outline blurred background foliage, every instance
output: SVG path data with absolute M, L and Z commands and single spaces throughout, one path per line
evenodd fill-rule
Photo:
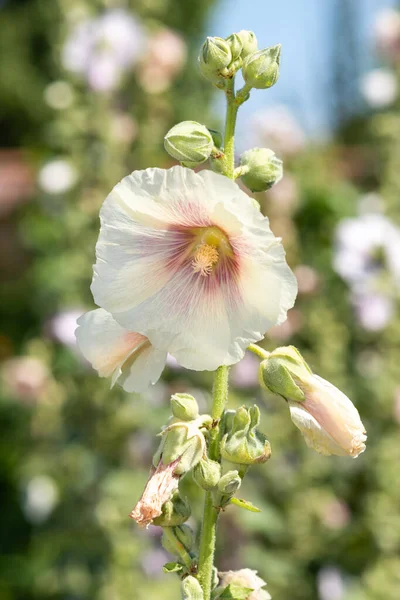
M 132 169 L 171 165 L 162 145 L 164 133 L 175 123 L 188 117 L 218 128 L 222 114 L 216 114 L 211 91 L 193 65 L 216 3 L 212 1 L 141 0 L 118 2 L 98 0 L 0 1 L 0 478 L 2 522 L 0 528 L 0 597 L 4 600 L 113 600 L 176 599 L 179 582 L 160 569 L 169 558 L 160 545 L 160 529 L 139 530 L 127 518 L 146 480 L 159 429 L 168 416 L 168 399 L 172 391 L 191 391 L 205 410 L 209 397 L 212 375 L 182 370 L 171 358 L 161 382 L 143 397 L 129 395 L 98 378 L 77 352 L 73 335 L 77 316 L 93 306 L 89 288 L 101 202 L 114 184 Z M 360 82 L 349 52 L 332 61 L 332 133 L 325 141 L 309 139 L 291 113 L 280 106 L 270 106 L 253 116 L 246 134 L 253 144 L 269 146 L 285 160 L 286 175 L 276 187 L 258 197 L 276 235 L 281 235 L 299 283 L 299 298 L 286 323 L 270 331 L 264 347 L 297 344 L 315 371 L 345 391 L 356 403 L 369 434 L 367 451 L 357 460 L 321 457 L 309 450 L 289 419 L 286 405 L 257 388 L 257 359 L 250 355 L 232 369 L 231 406 L 257 402 L 263 407 L 263 428 L 272 443 L 273 457 L 265 466 L 252 469 L 241 494 L 263 509 L 260 515 L 229 508 L 221 518 L 217 565 L 223 570 L 246 567 L 258 569 L 276 600 L 398 600 L 400 587 L 400 377 L 399 373 L 400 321 L 398 311 L 400 283 L 400 103 L 397 95 L 400 54 L 400 15 L 394 10 L 379 12 L 374 28 L 377 68 L 365 74 Z M 331 33 L 357 45 L 357 21 L 344 0 Z M 195 497 L 192 481 L 184 482 L 188 496 Z M 194 524 L 202 507 L 194 500 Z

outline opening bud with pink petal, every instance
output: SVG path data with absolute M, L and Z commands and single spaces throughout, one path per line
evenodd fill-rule
M 260 364 L 260 381 L 269 390 L 285 398 L 288 402 L 292 420 L 302 433 L 308 446 L 324 455 L 350 456 L 354 458 L 365 450 L 366 432 L 357 410 L 348 397 L 337 388 L 322 378 L 314 374 L 296 348 L 290 346 L 276 349 Z

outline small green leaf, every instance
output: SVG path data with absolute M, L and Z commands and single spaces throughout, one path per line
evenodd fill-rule
M 233 497 L 233 498 L 230 499 L 230 503 L 235 505 L 248 511 L 257 513 L 262 511 L 258 507 L 254 506 L 251 502 L 247 501 L 246 500 Z
M 167 574 L 171 573 L 175 573 L 179 572 L 183 570 L 183 566 L 179 563 L 175 562 L 167 562 L 163 567 L 163 572 Z
M 218 596 L 218 600 L 247 600 L 249 596 L 254 590 L 251 588 L 246 588 L 233 583 L 231 583 L 223 590 L 221 595 Z

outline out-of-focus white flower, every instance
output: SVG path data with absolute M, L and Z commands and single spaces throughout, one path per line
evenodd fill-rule
M 233 364 L 241 359 L 249 343 L 260 340 L 268 328 L 285 320 L 287 310 L 293 306 L 297 291 L 296 279 L 286 263 L 281 241 L 272 234 L 268 221 L 245 193 L 230 179 L 209 171 L 196 172 L 182 167 L 174 167 L 168 170 L 154 169 L 134 172 L 119 183 L 107 198 L 101 210 L 101 229 L 96 248 L 97 261 L 94 270 L 92 290 L 96 304 L 111 313 L 117 322 L 130 331 L 138 331 L 147 337 L 155 348 L 166 349 L 186 368 L 197 370 L 214 370 L 220 365 Z
M 384 209 L 384 203 L 382 197 L 378 194 L 374 192 L 369 193 L 365 194 L 360 198 L 358 205 L 358 210 L 359 214 L 376 214 L 383 213 Z
M 373 108 L 384 108 L 392 104 L 396 99 L 398 95 L 398 86 L 396 76 L 390 69 L 378 68 L 366 73 L 362 78 L 360 84 L 361 93 L 368 104 Z
M 186 44 L 181 36 L 170 29 L 165 28 L 160 30 L 151 37 L 148 44 L 148 50 L 139 68 L 138 77 L 143 88 L 149 93 L 160 93 L 169 87 L 174 79 L 179 73 L 185 64 L 187 56 L 187 49 Z
M 306 141 L 305 134 L 292 114 L 285 106 L 276 106 L 275 107 L 267 108 L 254 114 L 252 121 L 252 125 L 253 135 L 259 145 L 264 146 L 271 147 L 278 156 L 281 155 L 291 156 L 296 154 L 304 148 Z
M 133 15 L 122 9 L 113 9 L 96 18 L 83 20 L 74 27 L 64 46 L 62 57 L 65 68 L 71 71 L 84 76 L 92 88 L 98 91 L 106 91 L 114 89 L 119 83 L 123 73 L 137 63 L 144 51 L 146 39 L 142 27 Z
M 46 86 L 44 93 L 44 97 L 47 104 L 52 108 L 56 110 L 63 110 L 67 108 L 72 104 L 74 96 L 72 88 L 70 84 L 64 81 L 56 81 Z
M 45 521 L 54 509 L 58 501 L 59 496 L 58 489 L 53 479 L 45 475 L 41 475 L 35 477 L 29 481 L 26 487 L 24 500 L 23 503 L 23 509 L 26 516 L 32 523 L 39 524 Z
M 220 585 L 222 588 L 226 587 L 230 584 L 235 584 L 239 586 L 253 590 L 246 598 L 246 600 L 271 600 L 271 596 L 267 591 L 262 589 L 268 584 L 257 575 L 257 571 L 245 568 L 237 571 L 219 572 L 220 581 Z
M 359 321 L 363 328 L 372 331 L 378 331 L 387 326 L 394 316 L 395 309 L 393 299 L 384 294 L 371 292 L 361 293 L 356 291 L 351 294 L 352 303 L 355 309 Z
M 344 502 L 338 499 L 334 499 L 326 504 L 323 508 L 321 515 L 322 520 L 325 525 L 326 526 L 333 530 L 341 529 L 348 525 L 351 519 L 351 513 L 348 505 Z
M 6 387 L 10 394 L 27 402 L 32 402 L 36 400 L 45 389 L 50 377 L 49 371 L 46 365 L 40 360 L 34 357 L 22 356 L 9 359 L 3 363 L 1 370 L 2 378 Z
M 318 573 L 318 591 L 320 600 L 342 600 L 345 595 L 345 587 L 342 574 L 340 570 L 334 567 L 323 567 Z
M 38 176 L 38 181 L 40 186 L 46 193 L 53 194 L 61 194 L 67 192 L 74 186 L 77 181 L 78 177 L 77 171 L 73 165 L 65 160 L 60 159 L 47 162 L 41 169 Z
M 400 56 L 400 15 L 399 11 L 393 8 L 386 8 L 379 12 L 375 21 L 374 32 L 377 49 L 384 55 L 391 59 L 397 60 Z
M 121 114 L 116 114 L 112 117 L 111 126 L 111 133 L 114 140 L 120 143 L 130 144 L 133 140 L 134 141 L 137 135 L 138 127 L 136 122 L 129 114 L 119 113 Z
M 78 326 L 75 333 L 79 347 L 82 353 L 98 372 L 101 377 L 112 377 L 112 386 L 117 381 L 127 392 L 141 392 L 145 390 L 152 384 L 156 383 L 160 376 L 164 367 L 166 359 L 166 351 L 161 351 L 154 348 L 146 337 L 138 333 L 126 330 L 117 323 L 108 312 L 102 309 L 97 309 L 84 314 L 77 320 Z
M 244 358 L 239 362 L 234 365 L 231 371 L 231 380 L 234 385 L 239 388 L 244 388 L 256 386 L 258 385 L 259 360 L 252 354 L 250 352 L 246 352 Z
M 46 327 L 50 336 L 58 342 L 66 346 L 73 348 L 76 346 L 76 341 L 75 332 L 77 325 L 77 319 L 84 313 L 84 309 L 78 308 L 74 309 L 62 311 L 54 316 L 47 322 Z

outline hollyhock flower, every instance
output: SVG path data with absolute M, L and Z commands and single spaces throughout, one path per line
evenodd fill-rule
M 121 9 L 115 9 L 109 11 L 97 18 L 83 20 L 75 26 L 65 44 L 62 57 L 65 68 L 73 72 L 84 76 L 92 88 L 98 91 L 106 91 L 114 89 L 119 83 L 122 74 L 137 62 L 142 54 L 145 43 L 145 36 L 142 28 L 136 19 L 129 13 Z
M 43 166 L 39 172 L 38 178 L 38 182 L 43 191 L 49 194 L 60 194 L 68 192 L 76 183 L 78 178 L 78 173 L 75 167 L 67 161 L 62 159 L 57 159 L 48 162 Z
M 210 171 L 198 173 L 182 167 L 174 167 L 168 170 L 154 169 L 133 172 L 116 186 L 106 200 L 101 211 L 101 229 L 96 249 L 97 258 L 92 285 L 95 302 L 110 313 L 121 326 L 146 336 L 155 348 L 165 348 L 186 368 L 197 370 L 213 370 L 222 365 L 233 364 L 241 359 L 248 344 L 261 339 L 268 328 L 285 320 L 287 310 L 293 306 L 297 290 L 295 277 L 287 265 L 281 241 L 272 234 L 268 221 L 250 199 L 233 181 Z
M 255 113 L 252 123 L 253 135 L 259 145 L 264 146 L 271 147 L 277 155 L 292 156 L 298 154 L 304 147 L 306 143 L 306 137 L 292 113 L 285 106 L 273 106 Z
M 292 420 L 302 433 L 308 446 L 322 454 L 356 457 L 365 450 L 366 435 L 358 411 L 346 395 L 327 381 L 313 373 L 297 349 L 292 346 L 277 348 L 260 364 L 260 380 L 267 389 L 281 396 L 287 400 Z
M 262 589 L 268 584 L 257 575 L 257 571 L 245 568 L 237 571 L 220 572 L 219 576 L 221 580 L 220 586 L 223 588 L 231 584 L 234 584 L 243 588 L 247 588 L 252 590 L 246 598 L 246 600 L 271 600 L 271 596 L 267 591 Z
M 375 69 L 367 73 L 362 77 L 360 85 L 362 94 L 368 104 L 373 108 L 383 108 L 392 104 L 396 99 L 398 95 L 398 88 L 397 79 L 395 75 L 391 70 L 381 68 Z
M 82 353 L 98 372 L 101 377 L 112 377 L 112 386 L 117 382 L 128 392 L 141 392 L 147 389 L 150 384 L 156 383 L 160 376 L 164 367 L 166 359 L 166 352 L 155 349 L 146 337 L 138 333 L 126 330 L 117 323 L 108 312 L 102 309 L 98 309 L 84 314 L 77 321 L 78 327 L 75 333 L 79 347 Z

